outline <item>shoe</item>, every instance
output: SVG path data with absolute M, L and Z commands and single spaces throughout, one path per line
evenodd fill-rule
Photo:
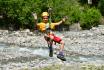
M 66 59 L 61 51 L 57 56 L 57 58 L 61 59 L 62 61 L 66 61 Z

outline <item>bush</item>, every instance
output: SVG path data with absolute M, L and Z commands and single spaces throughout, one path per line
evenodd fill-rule
M 101 16 L 100 12 L 98 12 L 100 11 L 94 8 L 90 8 L 92 9 L 89 9 L 81 13 L 80 21 L 82 29 L 89 29 L 94 26 L 97 26 L 99 23 Z
M 72 6 L 70 10 L 70 22 L 73 23 L 79 22 L 80 18 L 80 14 L 81 12 L 79 8 L 79 6 Z
M 0 0 L 0 13 L 3 13 L 5 16 L 3 20 L 5 20 L 5 25 L 9 25 L 8 26 L 11 24 L 12 25 L 16 25 L 13 27 L 19 26 L 19 28 L 25 28 L 25 26 L 28 26 L 28 28 L 33 28 L 33 23 L 34 25 L 33 20 L 33 18 L 31 14 L 33 11 L 38 12 L 40 12 L 40 9 L 37 8 L 40 6 L 41 1 L 35 0 L 25 0 L 27 1 L 23 0 Z

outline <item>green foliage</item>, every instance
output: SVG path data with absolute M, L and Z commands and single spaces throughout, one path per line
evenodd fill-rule
M 14 24 L 18 25 L 23 28 L 24 28 L 24 25 L 28 25 L 29 26 L 31 27 L 32 26 L 34 25 L 32 23 L 31 26 L 30 26 L 30 22 L 31 24 L 33 21 L 32 20 L 32 16 L 31 15 L 32 11 L 36 10 L 34 11 L 39 12 L 41 11 L 39 10 L 38 9 L 39 5 L 37 4 L 41 3 L 41 1 L 35 0 L 25 0 L 27 1 L 23 0 L 3 0 L 0 2 L 1 8 L 0 8 L 2 11 L 0 13 L 3 13 L 3 11 L 6 16 L 8 20 L 9 18 L 9 22 L 6 20 L 5 21 L 9 23 L 13 23 L 11 24 L 13 25 Z
M 6 19 L 3 20 L 5 20 L 5 24 L 6 22 L 9 26 L 9 24 L 16 25 L 17 27 L 17 25 L 21 28 L 25 28 L 25 26 L 30 27 L 28 28 L 33 28 L 34 24 L 33 16 L 31 14 L 32 12 L 36 12 L 37 13 L 39 18 L 38 18 L 39 20 L 37 21 L 41 21 L 41 17 L 40 16 L 43 11 L 48 11 L 48 9 L 50 6 L 53 10 L 52 14 L 52 18 L 55 22 L 61 20 L 61 19 L 63 16 L 67 16 L 72 19 L 67 21 L 75 22 L 78 21 L 79 17 L 78 16 L 78 12 L 73 8 L 76 8 L 76 5 L 78 5 L 78 2 L 74 0 L 65 0 L 67 1 L 61 0 L 44 0 L 46 1 L 42 0 L 25 0 L 27 1 L 23 0 L 0 0 L 0 7 L 1 5 L 0 10 L 1 10 L 0 13 L 6 14 L 5 15 Z M 75 4 L 75 7 L 74 6 Z
M 81 22 L 81 27 L 84 29 L 89 29 L 94 26 L 97 26 L 99 23 L 100 17 L 101 19 L 101 15 L 99 11 L 100 10 L 98 10 L 94 8 L 90 8 L 92 9 L 87 9 L 87 10 L 81 13 L 80 24 Z
M 79 0 L 79 2 L 83 5 L 88 3 L 88 0 Z
M 80 14 L 81 12 L 79 8 L 81 7 L 77 6 L 72 6 L 70 12 L 70 19 L 71 23 L 74 23 L 79 22 L 80 18 Z
M 3 21 L 2 19 L 2 23 L 0 23 L 0 26 L 5 25 L 3 26 L 10 27 L 8 26 L 13 25 L 13 27 L 17 27 L 18 25 L 18 28 L 29 28 L 34 29 L 34 18 L 33 20 L 32 12 L 33 12 L 37 13 L 38 17 L 38 20 L 40 23 L 41 19 L 41 13 L 44 11 L 48 11 L 48 8 L 51 7 L 52 9 L 52 21 L 56 22 L 62 19 L 63 16 L 67 16 L 69 18 L 66 23 L 69 25 L 70 24 L 78 22 L 81 20 L 81 25 L 87 28 L 87 23 L 88 25 L 91 24 L 89 25 L 94 26 L 96 25 L 92 23 L 98 23 L 98 20 L 100 17 L 98 13 L 99 11 L 95 9 L 91 9 L 87 8 L 89 10 L 87 11 L 85 7 L 85 11 L 81 13 L 82 10 L 80 9 L 81 7 L 79 3 L 77 2 L 79 1 L 83 3 L 86 3 L 87 0 L 0 0 L 0 14 L 3 14 L 4 16 Z M 99 7 L 102 13 L 103 13 L 103 8 L 104 2 L 103 2 L 104 0 L 101 0 L 99 4 Z M 94 18 L 94 19 L 92 18 L 93 16 Z M 88 28 L 90 28 L 89 26 Z
M 100 11 L 104 17 L 104 0 L 100 0 L 99 3 L 98 8 L 99 6 Z
M 73 23 L 73 22 L 77 22 L 79 19 L 79 14 L 78 14 L 80 10 L 79 9 L 79 5 L 78 1 L 74 0 L 64 0 L 66 1 L 62 0 L 53 0 L 53 4 L 51 4 L 51 6 L 53 10 L 52 14 L 53 12 L 52 16 L 53 20 L 58 21 L 64 16 L 67 16 L 69 18 L 66 23 L 66 24 L 70 24 L 70 22 Z M 50 3 L 50 2 L 49 1 L 49 3 Z

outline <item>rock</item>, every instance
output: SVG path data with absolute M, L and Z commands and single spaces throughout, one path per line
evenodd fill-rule
M 34 35 L 33 32 L 30 32 L 26 35 L 33 36 Z
M 20 37 L 20 33 L 18 32 L 14 32 L 14 34 L 12 35 L 19 37 Z
M 21 32 L 24 32 L 29 33 L 31 31 L 28 29 L 26 29 Z
M 56 65 L 54 64 L 65 66 L 63 62 L 62 62 L 56 58 L 50 59 L 52 58 L 46 57 L 36 56 L 31 53 L 33 52 L 35 48 L 44 48 L 48 49 L 47 47 L 47 43 L 44 39 L 44 36 L 42 35 L 38 35 L 36 36 L 32 31 L 31 33 L 29 29 L 25 29 L 27 30 L 19 31 L 14 31 L 10 33 L 9 34 L 7 29 L 7 31 L 0 30 L 0 41 L 1 43 L 12 44 L 10 45 L 16 45 L 16 47 L 14 46 L 14 49 L 13 46 L 12 47 L 8 47 L 4 49 L 5 48 L 0 47 L 0 63 L 5 62 L 5 63 L 3 66 L 2 64 L 0 65 L 2 68 L 7 68 L 9 70 L 9 67 L 12 70 L 16 69 L 17 67 L 17 70 L 19 70 L 26 67 L 26 65 L 30 67 L 31 70 L 31 67 L 38 67 L 39 69 L 39 66 L 43 67 L 51 65 Z M 103 56 L 104 54 L 104 28 L 103 26 L 99 26 L 97 27 L 93 27 L 93 28 L 89 30 L 75 31 L 71 31 L 61 32 L 63 33 L 59 32 L 54 32 L 60 37 L 62 37 L 64 42 L 65 42 L 65 46 L 64 50 L 65 54 L 67 54 L 68 57 L 73 56 L 77 56 L 75 55 L 80 56 L 80 55 L 87 56 Z M 59 47 L 57 47 L 61 45 L 57 44 L 54 50 L 55 50 L 56 54 L 57 54 Z M 22 50 L 20 49 L 21 47 L 24 48 L 22 47 L 29 49 L 24 51 L 23 50 L 22 48 Z M 69 60 L 69 64 L 72 63 L 76 63 L 78 62 L 70 61 Z M 101 61 L 97 60 L 95 61 L 100 63 L 101 63 Z M 31 49 L 32 49 L 32 51 L 27 51 Z M 104 63 L 103 60 L 102 63 Z M 68 58 L 71 59 L 73 58 Z M 79 62 L 82 63 L 84 62 Z M 2 46 L 1 44 L 0 46 Z M 7 69 L 3 69 L 5 70 Z
M 76 24 L 72 24 L 69 28 L 70 28 L 70 31 L 79 31 L 83 29 L 81 28 L 79 23 L 74 23 Z

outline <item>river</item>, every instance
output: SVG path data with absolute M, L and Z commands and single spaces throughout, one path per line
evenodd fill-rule
M 27 69 L 28 70 L 33 70 L 33 68 L 36 69 L 34 68 L 44 67 L 49 65 L 49 66 L 55 63 L 56 64 L 68 64 L 69 66 L 70 69 L 70 65 L 69 64 L 80 64 L 78 63 L 82 64 L 80 63 L 87 64 L 92 63 L 96 65 L 99 64 L 103 65 L 104 63 L 104 56 L 90 56 L 74 55 L 66 55 L 66 57 L 67 61 L 63 62 L 57 58 L 57 50 L 54 49 L 54 55 L 53 57 L 49 57 L 48 55 L 49 51 L 48 53 L 48 48 L 42 48 L 38 47 L 34 48 L 25 47 L 21 47 L 13 45 L 9 45 L 0 43 L 0 70 L 15 70 L 13 69 L 19 70 L 23 69 L 23 70 Z

